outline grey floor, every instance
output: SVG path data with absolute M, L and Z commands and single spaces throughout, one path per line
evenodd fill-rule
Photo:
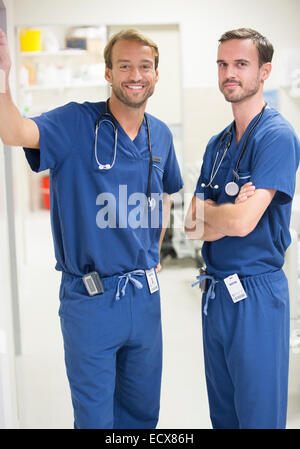
M 20 304 L 22 353 L 17 359 L 17 372 L 20 429 L 73 429 L 73 419 L 69 388 L 65 372 L 63 350 L 58 314 L 58 292 L 60 276 L 54 269 L 54 259 L 48 212 L 29 214 L 24 231 L 26 246 L 25 255 L 22 259 L 24 263 L 20 271 Z M 189 287 L 197 272 L 191 260 L 172 260 L 167 262 L 163 270 L 159 275 L 161 289 L 164 343 L 164 362 L 160 418 L 158 427 L 172 429 L 211 429 L 205 383 L 201 337 L 200 300 L 199 289 Z M 287 428 L 300 429 L 300 354 L 291 354 L 290 389 Z

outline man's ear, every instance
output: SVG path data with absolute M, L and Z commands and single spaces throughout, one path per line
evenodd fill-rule
M 262 73 L 262 80 L 265 81 L 269 76 L 271 72 L 272 68 L 272 64 L 270 63 L 266 63 L 261 67 Z
M 105 67 L 105 78 L 107 82 L 111 84 L 112 82 L 112 70 L 106 66 Z

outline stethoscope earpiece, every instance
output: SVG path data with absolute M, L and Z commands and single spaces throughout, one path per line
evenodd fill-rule
M 211 186 L 210 184 L 206 185 L 207 184 L 203 183 L 201 185 L 202 188 L 206 188 L 210 186 L 214 189 L 217 189 L 215 190 L 219 189 L 219 185 L 215 184 L 217 185 Z
M 99 164 L 98 167 L 100 170 L 108 170 L 112 168 L 113 167 L 109 164 L 104 164 L 106 165 Z
M 108 104 L 109 100 L 106 100 L 106 109 L 104 113 L 99 114 L 96 120 L 95 129 L 94 155 L 98 166 L 98 170 L 108 170 L 112 169 L 115 163 L 116 159 L 118 138 L 118 123 L 117 121 L 111 112 L 109 112 L 109 108 Z M 114 153 L 113 160 L 111 164 L 101 164 L 98 158 L 97 144 L 98 140 L 98 129 L 100 128 L 100 124 L 106 122 L 108 122 L 114 129 L 115 136 L 114 143 Z M 144 114 L 145 119 L 147 128 L 148 139 L 149 155 L 150 153 L 149 169 L 147 189 L 147 195 L 149 207 L 152 209 L 155 207 L 155 200 L 151 198 L 151 183 L 152 165 L 153 161 L 152 156 L 151 137 L 150 132 L 150 127 L 147 115 Z M 102 118 L 101 122 L 100 121 L 101 117 Z

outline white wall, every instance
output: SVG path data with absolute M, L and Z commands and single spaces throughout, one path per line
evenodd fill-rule
M 180 23 L 182 32 L 182 46 L 184 58 L 184 87 L 212 87 L 216 85 L 216 76 L 215 65 L 217 42 L 220 35 L 226 30 L 243 26 L 252 27 L 269 37 L 276 50 L 274 62 L 274 69 L 272 82 L 276 85 L 279 75 L 279 61 L 278 56 L 284 48 L 289 47 L 300 48 L 299 26 L 300 22 L 300 0 L 254 0 L 250 2 L 245 0 L 231 0 L 228 4 L 222 0 L 212 0 L 208 2 L 204 0 L 157 0 L 136 2 L 132 0 L 112 0 L 108 2 L 103 0 L 14 0 L 15 14 L 15 21 L 17 25 L 83 23 L 92 24 L 104 23 L 109 24 L 123 24 L 137 23 L 141 24 Z
M 208 2 L 203 0 L 157 0 L 136 2 L 132 0 L 112 0 L 108 2 L 104 0 L 12 0 L 14 4 L 15 16 L 15 25 L 68 24 L 106 24 L 110 25 L 133 24 L 179 24 L 181 33 L 182 61 L 183 65 L 182 74 L 183 87 L 190 99 L 197 98 L 192 104 L 184 99 L 183 114 L 191 130 L 198 129 L 201 143 L 196 147 L 190 148 L 187 142 L 186 154 L 197 154 L 197 159 L 201 159 L 205 144 L 211 135 L 224 127 L 231 118 L 231 109 L 224 101 L 220 93 L 212 95 L 213 103 L 209 104 L 210 88 L 218 91 L 217 84 L 216 56 L 218 41 L 221 34 L 229 29 L 240 27 L 253 27 L 267 36 L 273 44 L 275 49 L 272 74 L 265 86 L 268 90 L 280 88 L 281 67 L 284 59 L 283 55 L 285 50 L 291 48 L 300 48 L 300 0 L 231 0 L 228 4 L 222 0 L 212 0 Z M 289 98 L 285 91 L 280 93 L 282 112 L 300 135 L 300 101 Z M 199 116 L 205 115 L 206 109 L 208 119 L 199 123 Z M 193 142 L 195 137 L 186 135 L 187 141 Z M 214 123 L 210 121 L 214 116 L 218 116 Z M 187 89 L 202 89 L 192 92 Z

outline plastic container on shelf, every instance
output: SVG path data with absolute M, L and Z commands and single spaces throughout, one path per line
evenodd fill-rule
M 35 29 L 21 29 L 20 32 L 20 41 L 21 51 L 25 52 L 28 51 L 41 51 L 42 47 L 41 30 Z

